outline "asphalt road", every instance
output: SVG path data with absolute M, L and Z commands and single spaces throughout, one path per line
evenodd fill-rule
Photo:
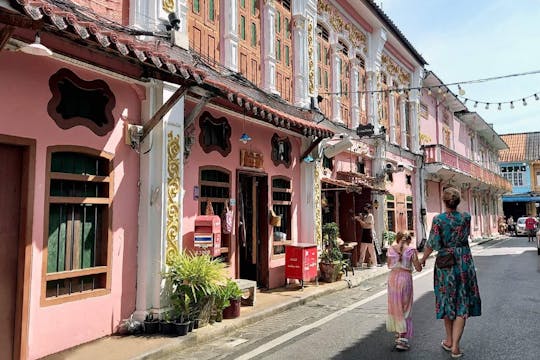
M 242 329 L 223 338 L 168 356 L 166 360 L 195 359 L 201 360 L 220 359 L 292 359 L 297 360 L 310 359 L 413 359 L 417 360 L 450 359 L 449 355 L 439 345 L 444 336 L 443 321 L 435 319 L 432 285 L 432 271 L 427 267 L 423 272 L 415 275 L 415 303 L 413 309 L 414 334 L 409 352 L 398 352 L 393 349 L 393 335 L 385 330 L 386 311 L 385 276 L 369 280 L 362 286 L 334 293 Z M 537 253 L 535 244 L 527 242 L 526 237 L 492 241 L 473 248 L 483 306 L 483 316 L 468 319 L 461 345 L 465 359 L 491 360 L 502 359 L 540 359 L 540 257 Z

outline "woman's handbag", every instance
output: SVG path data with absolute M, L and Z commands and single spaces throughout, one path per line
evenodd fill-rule
M 435 264 L 437 268 L 444 269 L 452 267 L 456 262 L 453 253 L 449 253 L 445 255 L 438 255 L 436 258 Z

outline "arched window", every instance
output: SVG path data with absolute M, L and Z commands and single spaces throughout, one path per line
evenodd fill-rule
M 112 156 L 93 149 L 63 146 L 55 146 L 48 149 L 47 160 L 46 207 L 45 216 L 46 240 L 44 245 L 45 269 L 43 292 L 45 302 L 51 304 L 93 296 L 104 295 L 110 291 L 110 272 L 111 230 L 112 223 L 111 210 L 113 195 L 113 173 Z
M 359 65 L 358 82 L 359 82 L 358 86 L 359 96 L 358 96 L 360 115 L 360 121 L 359 119 L 360 124 L 367 124 L 367 92 L 366 94 L 367 88 L 367 81 L 365 64 L 365 60 L 357 54 L 356 59 L 357 57 Z
M 387 81 L 387 76 L 384 72 L 381 75 L 381 93 L 380 100 L 381 98 L 380 110 L 381 108 L 380 114 L 380 118 L 379 123 L 385 127 L 387 135 L 389 132 L 389 107 L 390 95 L 388 91 L 389 87 Z
M 188 22 L 188 28 L 190 48 L 212 62 L 216 63 L 220 61 L 219 52 L 219 41 L 220 37 L 219 32 L 220 27 L 219 20 L 220 16 L 219 11 L 220 7 L 219 0 L 188 0 L 189 7 Z
M 350 96 L 349 92 L 350 86 L 350 62 L 348 54 L 348 47 L 341 41 L 339 41 L 339 67 L 338 65 L 340 79 L 339 83 L 340 87 L 340 103 L 341 119 L 343 123 L 348 127 L 346 128 L 351 128 L 350 109 Z
M 319 104 L 319 108 L 327 117 L 331 117 L 331 110 L 330 95 L 328 94 L 331 90 L 331 83 L 332 79 L 331 64 L 330 58 L 331 56 L 329 40 L 329 33 L 326 28 L 319 24 L 317 27 L 317 47 L 318 65 L 317 69 L 318 89 L 319 95 L 322 99 Z
M 401 144 L 401 125 L 402 127 L 401 120 L 402 116 L 401 111 L 400 100 L 401 96 L 398 92 L 394 92 L 391 94 L 392 100 L 394 103 L 394 125 L 395 139 L 397 144 Z M 393 84 L 393 89 L 398 88 L 398 85 L 395 81 Z

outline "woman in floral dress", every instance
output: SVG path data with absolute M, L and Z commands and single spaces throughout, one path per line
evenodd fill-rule
M 446 337 L 440 344 L 446 351 L 450 351 L 453 358 L 460 358 L 463 354 L 460 349 L 459 344 L 464 328 L 467 317 L 481 316 L 481 302 L 474 263 L 468 242 L 471 217 L 469 213 L 461 213 L 456 210 L 461 200 L 460 192 L 454 188 L 448 188 L 444 190 L 442 199 L 446 206 L 446 211 L 434 218 L 431 230 L 424 255 L 421 261 L 423 265 L 433 250 L 438 251 L 438 256 L 443 256 L 450 253 L 454 255 L 455 262 L 450 268 L 434 268 L 434 289 L 436 300 L 436 319 L 444 319 Z
M 409 246 L 412 239 L 410 235 L 399 231 L 396 235 L 396 242 L 388 250 L 387 257 L 388 266 L 391 270 L 388 279 L 388 313 L 386 326 L 388 331 L 396 333 L 396 348 L 399 350 L 409 350 L 409 341 L 412 337 L 413 333 L 412 315 L 413 295 L 413 283 L 412 274 L 413 266 L 417 271 L 421 271 L 422 267 L 418 259 L 416 249 Z

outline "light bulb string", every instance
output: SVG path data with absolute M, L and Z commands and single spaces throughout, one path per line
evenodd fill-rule
M 529 75 L 540 74 L 540 70 L 534 70 L 527 72 L 517 73 L 499 76 L 470 80 L 448 83 L 437 85 L 430 86 L 408 87 L 401 87 L 403 88 L 394 87 L 385 89 L 369 90 L 348 91 L 328 92 L 319 92 L 318 95 L 332 95 L 355 94 L 373 94 L 377 93 L 406 92 L 416 90 L 436 90 L 438 89 L 444 91 L 443 88 L 457 85 L 459 90 L 461 85 L 468 84 L 481 83 L 491 81 L 504 79 L 514 77 L 526 76 Z M 492 103 L 498 103 L 497 101 Z M 535 94 L 531 95 L 534 96 Z M 518 99 L 521 100 L 522 98 Z
M 494 105 L 515 104 L 521 102 L 534 98 L 536 100 L 540 100 L 540 91 L 539 91 L 527 96 L 516 98 L 512 100 L 502 101 L 486 101 L 476 100 L 462 96 L 458 95 L 455 96 L 461 99 L 460 100 L 464 101 L 464 103 L 470 102 L 471 103 L 485 105 Z

